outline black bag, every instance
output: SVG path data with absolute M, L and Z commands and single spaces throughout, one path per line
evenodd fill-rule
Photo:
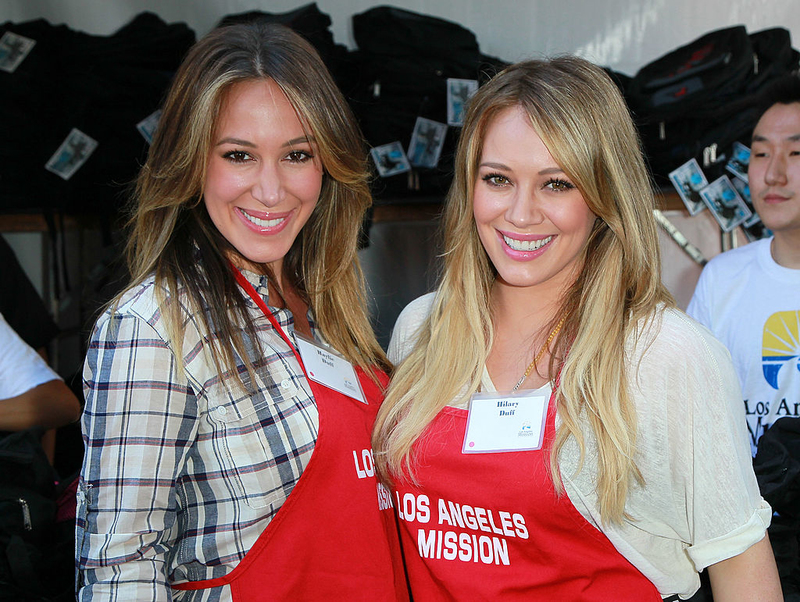
M 782 417 L 777 420 L 767 429 L 759 440 L 757 452 L 754 461 L 754 467 L 762 496 L 769 502 L 773 509 L 782 515 L 800 519 L 800 419 L 793 417 Z
M 481 84 L 506 65 L 497 59 L 481 54 L 475 34 L 457 23 L 388 6 L 379 6 L 353 16 L 353 35 L 359 50 L 352 55 L 357 76 L 352 89 L 346 90 L 369 144 L 374 147 L 397 141 L 407 149 L 418 116 L 442 123 L 447 121 L 447 78 L 478 80 Z M 416 178 L 403 174 L 379 180 L 374 191 L 376 197 L 443 196 L 449 187 L 453 169 L 453 161 L 458 128 L 449 128 L 437 168 L 414 168 Z
M 757 94 L 767 82 L 797 70 L 800 65 L 800 53 L 792 47 L 790 33 L 786 28 L 777 27 L 753 33 L 750 37 L 755 60 L 754 73 L 747 85 L 747 94 Z
M 228 25 L 258 21 L 281 24 L 291 29 L 305 38 L 317 51 L 339 86 L 344 90 L 349 80 L 348 53 L 347 48 L 343 45 L 335 43 L 330 27 L 332 23 L 330 16 L 320 11 L 315 2 L 284 13 L 271 13 L 260 11 L 253 11 L 225 16 L 219 23 L 219 27 Z
M 769 533 L 785 597 L 789 600 L 800 598 L 800 419 L 793 417 L 782 417 L 775 421 L 763 434 L 759 440 L 757 452 L 754 461 L 754 469 L 762 495 L 776 513 L 769 528 Z
M 766 82 L 797 67 L 798 53 L 792 49 L 788 30 L 776 28 L 748 35 L 743 25 L 711 32 L 684 46 L 670 52 L 642 68 L 631 80 L 626 90 L 626 98 L 634 115 L 652 171 L 661 184 L 668 184 L 666 177 L 669 172 L 691 158 L 702 160 L 703 150 L 716 144 L 718 162 L 703 167 L 710 181 L 724 173 L 724 158 L 735 140 L 750 146 L 749 139 L 758 116 L 754 102 L 755 96 Z
M 636 114 L 660 120 L 687 116 L 691 113 L 713 113 L 739 96 L 753 71 L 754 61 L 751 41 L 744 26 L 737 26 L 711 32 L 684 46 L 670 52 L 640 69 L 633 78 L 628 88 L 628 99 L 632 109 Z
M 41 446 L 42 429 L 31 429 L 0 435 L 0 601 L 64 601 L 73 599 L 74 577 L 74 527 L 72 523 L 56 524 L 56 497 L 55 474 Z
M 0 72 L 0 128 L 4 135 L 0 156 L 3 167 L 0 191 L 0 211 L 23 212 L 54 210 L 72 214 L 115 217 L 122 206 L 127 186 L 133 181 L 149 147 L 135 125 L 158 108 L 175 70 L 196 37 L 185 24 L 167 24 L 153 13 L 142 13 L 111 36 L 93 36 L 61 25 L 55 26 L 41 19 L 17 24 L 8 22 L 0 25 L 0 34 L 10 31 L 34 40 L 36 45 L 13 73 Z M 67 181 L 45 169 L 45 165 L 73 128 L 78 129 L 98 142 L 98 147 L 85 163 Z

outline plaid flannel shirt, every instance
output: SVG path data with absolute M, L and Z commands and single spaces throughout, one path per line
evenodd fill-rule
M 198 317 L 184 308 L 183 373 L 179 370 L 154 293 L 153 278 L 126 293 L 117 307 L 100 317 L 92 335 L 84 369 L 86 404 L 82 422 L 86 451 L 79 487 L 76 550 L 81 600 L 229 600 L 230 587 L 180 592 L 171 590 L 169 583 L 219 578 L 235 568 L 280 508 L 310 460 L 318 432 L 318 412 L 297 359 L 255 304 L 247 299 L 264 355 L 259 355 L 252 341 L 245 340 L 255 371 L 257 394 L 249 395 L 237 388 L 231 378 L 221 378 L 207 354 L 208 342 L 200 333 Z M 243 273 L 268 304 L 267 279 L 254 273 Z M 287 310 L 272 309 L 275 317 L 291 338 L 294 319 Z M 238 371 L 249 380 L 240 357 Z

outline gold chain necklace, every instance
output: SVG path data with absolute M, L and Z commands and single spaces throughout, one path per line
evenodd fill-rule
M 562 327 L 565 321 L 566 316 L 564 316 L 549 335 L 544 344 L 533 360 L 528 366 L 522 376 L 512 390 L 512 392 L 517 390 L 527 378 L 532 370 L 542 358 L 549 347 L 550 344 Z

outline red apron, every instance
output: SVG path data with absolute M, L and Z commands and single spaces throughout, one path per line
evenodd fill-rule
M 549 474 L 549 451 L 555 431 L 555 396 L 551 394 L 543 447 L 537 451 L 469 454 L 461 453 L 468 411 L 448 407 L 441 411 L 415 446 L 420 461 L 415 473 L 419 487 L 400 482 L 395 493 L 411 590 L 415 600 L 530 600 L 600 602 L 662 602 L 656 587 L 616 550 L 607 537 L 584 519 L 565 494 L 557 497 Z
M 247 602 L 274 600 L 338 600 L 369 601 L 408 600 L 408 596 L 395 517 L 389 492 L 376 480 L 371 452 L 371 432 L 383 393 L 362 371 L 356 369 L 368 405 L 308 379 L 319 414 L 318 436 L 311 459 L 285 502 L 251 549 L 231 573 L 221 578 L 172 585 L 176 590 L 196 590 L 230 584 L 233 600 Z M 261 298 L 238 271 L 234 270 L 237 280 L 259 306 L 292 350 L 305 372 L 301 358 Z M 381 372 L 381 380 L 385 385 L 386 377 Z

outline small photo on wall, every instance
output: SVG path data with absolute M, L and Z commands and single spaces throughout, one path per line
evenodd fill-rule
M 760 219 L 753 206 L 748 182 L 745 181 L 737 177 L 735 177 L 730 180 L 752 214 L 743 224 L 745 228 L 747 228 L 761 221 Z
M 691 159 L 670 173 L 669 178 L 679 195 L 687 209 L 690 215 L 695 215 L 701 211 L 706 207 L 699 193 L 700 190 L 708 186 L 708 182 L 696 159 Z
M 419 167 L 433 168 L 437 166 L 447 131 L 448 125 L 421 117 L 417 117 L 408 152 L 408 159 L 412 165 Z
M 738 142 L 733 142 L 732 155 L 730 159 L 726 164 L 726 169 L 735 176 L 745 182 L 749 182 L 748 175 L 748 171 L 751 151 L 748 147 Z
M 162 112 L 160 109 L 155 111 L 138 123 L 136 124 L 136 128 L 145 139 L 148 144 L 152 144 L 153 137 Z
M 3 35 L 0 39 L 0 70 L 13 73 L 22 62 L 28 55 L 36 43 L 35 40 L 7 31 Z
M 85 164 L 98 145 L 97 141 L 76 128 L 73 128 L 66 138 L 48 161 L 45 168 L 65 180 L 69 180 L 80 167 Z
M 700 191 L 701 196 L 724 232 L 729 232 L 749 219 L 752 215 L 744 201 L 734 187 L 728 176 L 722 176 Z
M 370 152 L 377 169 L 381 177 L 386 177 L 410 171 L 411 167 L 400 142 L 396 141 L 391 143 L 372 148 Z
M 467 101 L 473 96 L 478 89 L 478 80 L 447 78 L 447 124 L 453 126 L 463 126 L 464 114 Z

